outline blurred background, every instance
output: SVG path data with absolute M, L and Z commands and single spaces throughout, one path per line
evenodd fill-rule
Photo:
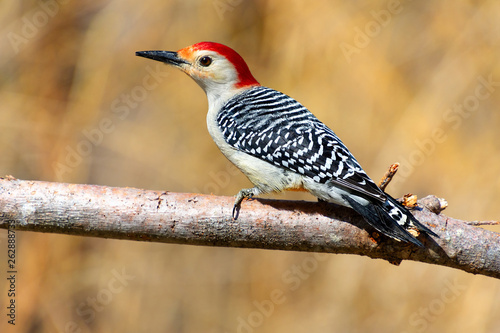
M 450 202 L 444 214 L 466 220 L 498 220 L 500 216 L 500 111 L 500 3 L 496 1 L 325 1 L 159 0 L 133 1 L 5 0 L 0 2 L 0 175 L 9 174 L 21 179 L 93 184 L 161 190 L 233 195 L 250 182 L 222 156 L 206 131 L 207 98 L 195 82 L 176 70 L 133 54 L 141 50 L 176 50 L 200 41 L 217 41 L 231 46 L 243 56 L 259 82 L 298 99 L 341 137 L 374 181 L 378 181 L 391 163 L 400 162 L 402 167 L 387 191 L 397 197 L 410 192 L 422 197 L 432 193 Z M 500 332 L 500 284 L 496 280 L 442 267 L 404 261 L 398 268 L 386 262 L 357 256 L 184 246 L 17 232 L 18 250 L 17 319 L 15 328 L 6 323 L 7 279 L 0 279 L 0 331 L 38 332 Z M 6 272 L 6 231 L 0 231 L 0 266 Z M 286 195 L 271 197 L 315 200 L 311 196 Z

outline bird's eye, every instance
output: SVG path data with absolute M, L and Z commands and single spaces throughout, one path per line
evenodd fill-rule
M 204 67 L 208 67 L 212 62 L 212 61 L 211 57 L 207 56 L 205 56 L 199 59 L 199 61 L 200 65 Z

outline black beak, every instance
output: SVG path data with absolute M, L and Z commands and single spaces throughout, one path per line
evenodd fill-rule
M 182 64 L 187 64 L 188 62 L 183 59 L 179 58 L 177 52 L 167 51 L 138 51 L 140 52 L 136 52 L 136 56 L 144 57 L 162 62 L 176 66 L 180 66 Z

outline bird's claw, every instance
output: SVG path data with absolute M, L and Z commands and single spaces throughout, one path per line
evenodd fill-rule
M 241 206 L 242 201 L 246 198 L 250 199 L 251 198 L 253 197 L 254 193 L 253 189 L 242 189 L 236 196 L 236 197 L 232 212 L 232 219 L 237 220 Z

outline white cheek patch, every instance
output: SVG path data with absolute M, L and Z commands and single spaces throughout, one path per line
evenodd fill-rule
M 203 80 L 207 79 L 211 79 L 215 77 L 214 76 L 213 73 L 205 72 L 206 71 L 201 71 L 195 68 L 190 68 L 187 72 L 188 75 L 195 79 L 199 79 L 198 78 Z

